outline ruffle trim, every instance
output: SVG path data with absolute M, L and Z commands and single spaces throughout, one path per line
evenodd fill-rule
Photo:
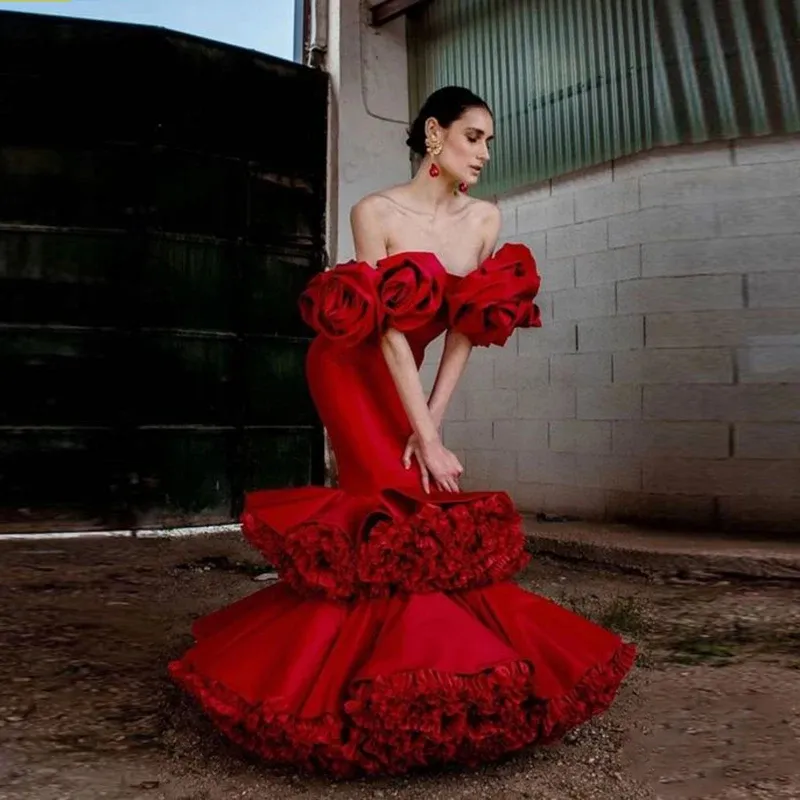
M 320 593 L 333 600 L 383 597 L 398 593 L 450 592 L 470 589 L 508 580 L 528 563 L 522 519 L 508 496 L 502 492 L 468 501 L 445 506 L 429 504 L 402 520 L 387 519 L 385 514 L 369 514 L 362 529 L 351 531 L 320 518 L 300 523 L 281 533 L 259 518 L 257 509 L 241 516 L 244 537 L 265 556 L 289 585 L 300 593 Z
M 223 685 L 205 678 L 181 660 L 170 663 L 171 676 L 194 696 L 218 727 L 233 741 L 246 750 L 274 764 L 295 766 L 307 772 L 321 773 L 341 779 L 366 774 L 402 774 L 417 768 L 452 763 L 474 766 L 531 745 L 551 742 L 610 707 L 621 683 L 635 662 L 636 648 L 631 644 L 621 644 L 609 661 L 591 668 L 570 692 L 549 700 L 534 696 L 532 667 L 525 661 L 510 662 L 475 675 L 457 675 L 426 671 L 396 674 L 357 683 L 341 717 L 330 715 L 306 720 L 268 703 L 249 703 Z
M 464 277 L 448 298 L 450 327 L 464 335 L 476 346 L 503 346 L 516 328 L 542 327 L 540 309 L 533 301 L 539 290 L 541 281 L 533 254 L 526 246 L 519 244 L 506 244 L 493 256 L 485 260 L 476 270 Z
M 540 311 L 533 302 L 541 283 L 533 253 L 523 244 L 506 244 L 469 274 L 458 280 L 453 291 L 448 292 L 448 274 L 435 254 L 424 252 L 404 252 L 382 259 L 374 269 L 364 262 L 347 262 L 315 276 L 300 297 L 299 304 L 302 318 L 314 331 L 344 346 L 354 346 L 373 339 L 390 327 L 405 332 L 419 328 L 436 318 L 440 311 L 445 311 L 451 327 L 467 336 L 476 346 L 503 345 L 516 327 L 541 327 Z

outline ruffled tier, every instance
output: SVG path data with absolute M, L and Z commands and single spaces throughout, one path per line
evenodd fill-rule
M 608 708 L 635 659 L 635 649 L 614 634 L 537 595 L 507 583 L 450 596 L 443 594 L 400 596 L 345 603 L 303 598 L 283 583 L 267 588 L 198 621 L 194 631 L 198 641 L 181 660 L 170 663 L 171 676 L 195 698 L 220 729 L 234 742 L 270 763 L 343 778 L 366 774 L 398 774 L 422 767 L 453 763 L 476 765 L 533 744 L 550 742 Z
M 340 490 L 316 487 L 251 493 L 247 498 L 241 522 L 245 538 L 277 569 L 283 579 L 300 593 L 315 593 L 339 600 L 388 596 L 398 592 L 411 593 L 464 590 L 507 580 L 528 563 L 522 521 L 509 496 L 503 492 L 466 494 L 454 502 L 452 494 L 437 502 L 400 495 L 354 496 Z

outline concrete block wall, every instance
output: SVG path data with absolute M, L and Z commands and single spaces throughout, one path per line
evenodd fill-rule
M 476 349 L 444 426 L 444 441 L 465 459 L 467 488 L 498 487 L 509 491 L 522 508 L 587 518 L 770 530 L 800 530 L 800 136 L 663 149 L 548 182 L 523 193 L 497 199 L 504 213 L 503 241 L 523 241 L 534 250 L 543 278 L 543 329 L 518 332 L 505 348 Z M 424 382 L 431 384 L 440 348 L 433 346 L 423 369 Z

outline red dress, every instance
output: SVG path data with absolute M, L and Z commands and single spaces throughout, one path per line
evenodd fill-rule
M 380 332 L 390 325 L 405 333 L 419 365 L 426 346 L 450 326 L 467 334 L 475 345 L 503 345 L 515 327 L 541 324 L 533 299 L 540 285 L 533 256 L 523 245 L 507 245 L 466 277 L 450 276 L 431 253 L 403 253 L 384 259 L 376 269 L 354 261 L 314 277 L 300 301 L 303 317 L 318 333 L 307 356 L 307 374 L 312 395 L 333 447 L 339 470 L 339 488 L 310 487 L 253 492 L 247 496 L 242 521 L 244 535 L 278 570 L 283 580 L 194 622 L 195 644 L 169 671 L 232 740 L 271 763 L 289 764 L 339 777 L 407 771 L 417 767 L 453 762 L 474 765 L 533 744 L 550 742 L 609 706 L 635 658 L 635 648 L 613 633 L 512 582 L 512 576 L 527 562 L 521 518 L 504 492 L 423 493 L 418 468 L 404 469 L 400 459 L 412 430 L 378 343 Z

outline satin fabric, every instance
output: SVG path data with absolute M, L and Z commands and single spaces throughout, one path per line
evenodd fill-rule
M 522 520 L 505 492 L 423 493 L 418 468 L 404 469 L 400 459 L 412 430 L 380 348 L 380 333 L 391 325 L 405 332 L 419 366 L 427 345 L 449 327 L 462 331 L 478 346 L 503 345 L 514 328 L 541 325 L 534 299 L 540 285 L 532 254 L 522 245 L 506 246 L 466 278 L 449 275 L 431 253 L 401 253 L 380 263 L 377 270 L 352 262 L 316 277 L 300 300 L 303 317 L 318 333 L 308 352 L 307 373 L 311 394 L 331 440 L 339 470 L 339 486 L 257 491 L 247 495 L 242 521 L 243 534 L 278 570 L 283 580 L 194 622 L 195 644 L 168 669 L 230 738 L 267 761 L 339 777 L 399 772 L 452 762 L 474 765 L 536 743 L 550 742 L 609 706 L 635 658 L 635 648 L 613 633 L 511 582 L 527 561 Z

